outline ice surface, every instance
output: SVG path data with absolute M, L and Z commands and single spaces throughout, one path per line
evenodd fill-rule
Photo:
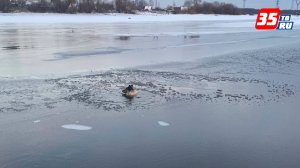
M 73 124 L 69 124 L 67 125 L 62 125 L 61 127 L 66 129 L 77 130 L 82 131 L 91 130 L 92 128 L 93 127 L 83 125 Z
M 287 97 L 291 97 L 296 94 L 299 87 L 299 82 L 297 77 L 300 63 L 299 49 L 297 45 L 285 47 L 242 52 L 215 57 L 211 57 L 192 62 L 172 63 L 141 67 L 131 70 L 113 70 L 105 72 L 94 72 L 87 74 L 80 74 L 58 78 L 40 79 L 4 79 L 0 80 L 0 112 L 18 112 L 30 110 L 33 108 L 45 108 L 54 110 L 58 110 L 60 104 L 71 107 L 71 103 L 79 103 L 89 107 L 111 111 L 123 111 L 139 109 L 146 109 L 158 106 L 167 102 L 178 101 L 195 101 L 201 103 L 217 102 L 232 103 L 237 103 L 241 102 L 249 104 L 258 103 L 258 104 L 279 101 Z M 138 89 L 140 94 L 136 99 L 129 101 L 121 95 L 121 90 L 125 88 L 128 84 L 132 84 Z M 282 80 L 282 76 L 289 79 Z
M 256 16 L 191 15 L 161 15 L 155 16 L 141 15 L 88 15 L 26 14 L 0 14 L 0 51 L 0 112 L 12 111 L 17 112 L 25 111 L 35 108 L 44 108 L 55 110 L 60 104 L 79 103 L 93 108 L 118 111 L 151 108 L 172 101 L 197 101 L 201 103 L 220 101 L 229 102 L 264 103 L 279 100 L 283 98 L 293 96 L 297 90 L 293 83 L 285 80 L 266 79 L 266 74 L 270 75 L 286 74 L 295 75 L 291 68 L 296 69 L 299 64 L 299 54 L 300 32 L 295 25 L 295 30 L 289 31 L 256 31 L 254 27 Z M 120 91 L 128 84 L 133 84 L 140 90 L 140 95 L 132 101 L 128 101 L 120 95 Z M 91 22 L 91 24 L 85 24 L 79 22 Z M 17 21 L 11 25 L 9 21 Z M 133 16 L 129 21 L 127 16 Z M 297 16 L 292 19 L 297 22 Z M 151 21 L 161 22 L 157 24 Z
M 120 14 L 101 15 L 96 14 L 92 15 L 84 14 L 73 15 L 55 14 L 37 14 L 23 13 L 21 14 L 0 14 L 0 78 L 9 77 L 46 78 L 49 76 L 64 76 L 81 72 L 91 72 L 107 70 L 119 68 L 133 68 L 137 66 L 162 64 L 162 63 L 194 61 L 206 57 L 216 56 L 234 52 L 264 48 L 275 46 L 287 45 L 297 43 L 300 38 L 296 23 L 293 31 L 256 31 L 254 27 L 255 23 L 255 16 L 202 15 L 126 15 Z M 293 15 L 293 20 L 298 23 L 299 18 Z M 128 16 L 132 17 L 132 19 L 127 19 Z

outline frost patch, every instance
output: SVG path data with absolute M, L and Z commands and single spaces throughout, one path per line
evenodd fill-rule
M 70 124 L 68 125 L 63 125 L 60 127 L 67 129 L 77 130 L 82 131 L 91 130 L 92 128 L 93 127 L 82 125 L 74 124 Z
M 163 127 L 170 126 L 170 124 L 166 122 L 162 121 L 158 121 L 158 124 L 161 126 L 165 126 Z

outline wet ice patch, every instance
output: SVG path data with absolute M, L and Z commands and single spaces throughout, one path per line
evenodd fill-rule
M 20 46 L 5 46 L 7 47 L 2 47 L 3 50 L 16 50 L 20 49 Z
M 77 130 L 82 131 L 91 130 L 92 128 L 93 127 L 83 125 L 73 124 L 69 124 L 67 125 L 62 125 L 61 127 L 66 129 Z
M 127 51 L 127 49 L 113 48 L 99 48 L 97 49 L 91 50 L 77 51 L 65 52 L 55 53 L 56 57 L 53 59 L 49 59 L 46 61 L 54 61 L 66 59 L 77 57 L 83 57 L 92 56 L 101 55 L 114 54 L 121 53 L 125 51 Z
M 170 126 L 170 124 L 166 122 L 162 121 L 158 121 L 158 124 L 161 126 L 165 126 L 163 127 Z

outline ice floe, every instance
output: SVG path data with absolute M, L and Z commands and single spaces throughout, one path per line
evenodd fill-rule
M 163 127 L 170 126 L 170 124 L 166 122 L 162 121 L 158 121 L 158 124 L 161 126 L 165 126 Z
M 33 121 L 33 123 L 40 123 L 42 121 L 38 120 L 34 120 L 36 121 Z
M 68 125 L 63 125 L 60 127 L 67 129 L 77 130 L 82 131 L 91 130 L 92 128 L 93 127 L 83 125 L 73 124 L 66 124 Z

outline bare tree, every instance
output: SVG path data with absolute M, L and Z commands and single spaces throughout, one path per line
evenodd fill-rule
M 80 3 L 79 4 L 79 12 L 88 13 L 92 13 L 95 9 L 96 8 L 95 4 L 93 0 L 85 0 Z
M 201 4 L 202 0 L 185 0 L 184 5 L 184 6 L 188 7 L 200 5 L 200 2 Z
M 26 0 L 18 0 L 16 1 L 19 8 L 24 8 L 26 5 Z
M 112 3 L 107 3 L 101 0 L 98 0 L 95 6 L 96 8 L 96 12 L 102 13 L 104 12 L 108 12 L 114 10 L 114 7 Z
M 141 10 L 145 9 L 143 8 L 149 4 L 144 0 L 140 0 L 138 1 L 136 7 L 137 5 L 137 9 Z
M 243 8 L 247 7 L 246 6 L 246 0 L 243 0 Z
M 135 5 L 133 1 L 129 0 L 116 0 L 115 2 L 116 10 L 120 13 L 132 13 L 135 7 Z
M 187 12 L 193 14 L 199 13 L 208 14 L 227 14 L 236 15 L 240 14 L 239 8 L 229 3 L 221 3 L 216 1 L 216 2 L 211 3 L 207 2 L 200 3 L 202 4 L 195 5 L 189 8 Z
M 193 1 L 191 0 L 185 0 L 184 5 L 186 7 L 191 7 L 193 5 Z
M 149 5 L 153 7 L 154 5 L 154 1 L 153 0 L 149 0 Z
M 7 12 L 9 12 L 11 3 L 10 0 L 0 0 L 0 11 Z
M 300 0 L 295 0 L 297 6 L 297 10 L 299 10 Z
M 203 0 L 193 0 L 194 5 L 199 5 L 202 1 Z

